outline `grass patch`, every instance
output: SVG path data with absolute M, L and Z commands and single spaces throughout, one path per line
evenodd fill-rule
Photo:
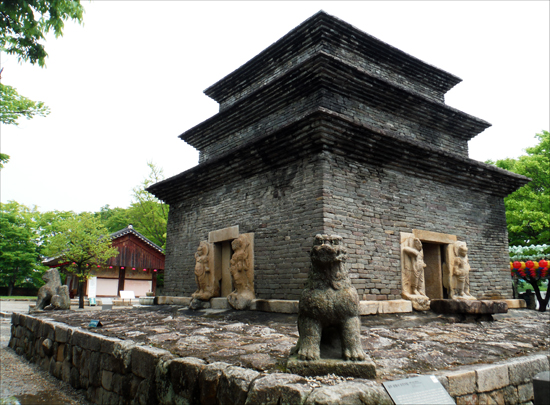
M 0 300 L 6 301 L 9 300 L 36 300 L 37 298 L 37 296 L 0 296 Z

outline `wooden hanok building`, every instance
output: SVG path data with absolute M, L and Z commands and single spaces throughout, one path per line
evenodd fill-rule
M 119 255 L 110 259 L 104 266 L 90 271 L 93 277 L 88 280 L 85 286 L 84 292 L 87 296 L 95 286 L 95 297 L 118 297 L 121 290 L 133 291 L 136 297 L 145 296 L 147 292 L 156 292 L 157 274 L 164 272 L 165 258 L 163 249 L 135 230 L 131 224 L 125 228 L 110 235 L 112 246 L 119 250 Z M 78 284 L 77 276 L 68 273 L 65 285 L 68 285 L 71 296 L 76 295 Z M 68 263 L 63 263 L 63 257 L 46 259 L 43 263 L 50 267 L 60 267 L 63 271 L 63 266 Z

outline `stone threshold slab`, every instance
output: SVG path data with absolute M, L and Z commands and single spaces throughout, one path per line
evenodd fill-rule
M 334 374 L 338 376 L 344 377 L 365 378 L 372 379 L 376 378 L 376 368 L 374 363 L 369 356 L 364 361 L 346 361 L 339 359 L 300 360 L 295 356 L 290 356 L 287 362 L 286 367 L 291 373 L 303 376 L 321 376 L 329 374 Z
M 360 315 L 369 315 L 398 313 L 409 313 L 413 311 L 411 301 L 405 300 L 390 300 L 386 301 L 360 301 L 359 308 Z M 298 300 L 276 300 L 254 299 L 249 310 L 278 313 L 297 314 L 299 302 Z M 157 305 L 177 305 L 188 306 L 192 299 L 190 297 L 158 296 L 157 299 Z M 210 299 L 210 308 L 215 309 L 231 309 L 225 297 L 219 297 Z

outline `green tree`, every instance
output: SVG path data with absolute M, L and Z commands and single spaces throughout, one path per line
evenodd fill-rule
M 151 162 L 146 163 L 150 169 L 150 174 L 141 184 L 133 189 L 133 201 L 129 210 L 130 217 L 136 221 L 133 224 L 136 230 L 137 230 L 153 242 L 164 249 L 166 244 L 167 221 L 169 208 L 168 205 L 162 202 L 146 190 L 149 186 L 158 182 L 164 179 L 163 170 L 157 167 Z
M 101 207 L 100 211 L 93 214 L 103 223 L 110 233 L 113 233 L 125 228 L 130 224 L 133 224 L 136 229 L 136 223 L 131 216 L 130 209 L 126 208 L 127 209 L 118 207 L 112 208 L 108 205 Z
M 36 219 L 39 214 L 36 208 L 31 209 L 14 201 L 10 201 L 6 204 L 0 203 L 1 210 L 0 219 L 0 283 L 9 287 L 7 295 L 11 296 L 13 288 L 17 286 L 26 287 L 38 287 L 43 284 L 41 277 L 45 270 L 41 263 L 41 259 L 38 232 L 38 224 Z
M 56 38 L 63 36 L 64 22 L 71 19 L 81 24 L 83 19 L 84 9 L 80 1 L 66 0 L 32 0 L 28 1 L 22 0 L 12 0 L 0 2 L 0 50 L 10 55 L 16 55 L 20 62 L 24 61 L 44 67 L 47 55 L 44 46 L 39 42 L 45 40 L 46 33 L 53 32 Z
M 30 119 L 34 117 L 40 116 L 44 117 L 50 113 L 50 109 L 41 102 L 36 102 L 18 94 L 15 88 L 0 83 L 0 123 L 7 125 L 9 124 L 18 125 L 17 119 L 24 118 Z
M 75 217 L 67 219 L 63 221 L 59 224 L 59 232 L 54 235 L 50 240 L 48 251 L 51 256 L 58 256 L 63 258 L 63 260 L 70 263 L 67 268 L 68 271 L 74 273 L 78 278 L 79 308 L 84 308 L 84 302 L 83 289 L 84 283 L 91 275 L 90 273 L 94 266 L 103 265 L 109 259 L 118 255 L 118 250 L 112 247 L 108 231 L 98 218 L 89 213 L 83 213 Z
M 538 245 L 546 243 L 550 240 L 550 134 L 547 130 L 535 135 L 540 144 L 525 150 L 527 154 L 515 159 L 508 158 L 494 162 L 490 161 L 486 162 L 496 166 L 531 178 L 533 180 L 505 198 L 506 215 L 509 238 L 509 245 L 514 246 Z
M 27 62 L 44 67 L 47 54 L 43 45 L 39 41 L 44 41 L 46 33 L 53 32 L 57 38 L 63 35 L 64 22 L 70 19 L 82 24 L 84 9 L 80 1 L 66 0 L 10 0 L 0 2 L 0 51 L 10 55 L 17 55 L 19 62 Z M 24 117 L 28 119 L 39 116 L 46 116 L 51 111 L 41 102 L 36 102 L 18 94 L 15 88 L 0 83 L 0 124 L 17 124 L 17 119 Z M 0 170 L 9 160 L 9 155 L 0 152 Z

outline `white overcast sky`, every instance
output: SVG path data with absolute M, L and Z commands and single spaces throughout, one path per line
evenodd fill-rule
M 46 48 L 49 55 L 45 69 L 17 62 L 16 57 L 1 54 L 2 83 L 13 86 L 25 97 L 46 102 L 52 111 L 48 117 L 22 121 L 20 126 L 1 126 L 1 151 L 11 155 L 11 160 L 1 172 L 1 201 L 15 200 L 28 206 L 37 205 L 41 211 L 53 210 L 96 211 L 105 205 L 127 207 L 131 201 L 131 190 L 148 175 L 147 160 L 164 169 L 167 178 L 197 165 L 199 154 L 177 136 L 216 113 L 219 106 L 201 92 L 236 69 L 312 15 L 321 9 L 416 57 L 464 79 L 445 96 L 448 105 L 490 122 L 492 126 L 470 142 L 470 157 L 480 161 L 520 156 L 525 148 L 536 144 L 535 133 L 550 129 L 549 109 L 550 13 L 548 1 L 460 1 L 399 2 L 395 1 L 219 2 L 85 1 L 84 27 L 68 21 L 62 38 L 47 37 Z

